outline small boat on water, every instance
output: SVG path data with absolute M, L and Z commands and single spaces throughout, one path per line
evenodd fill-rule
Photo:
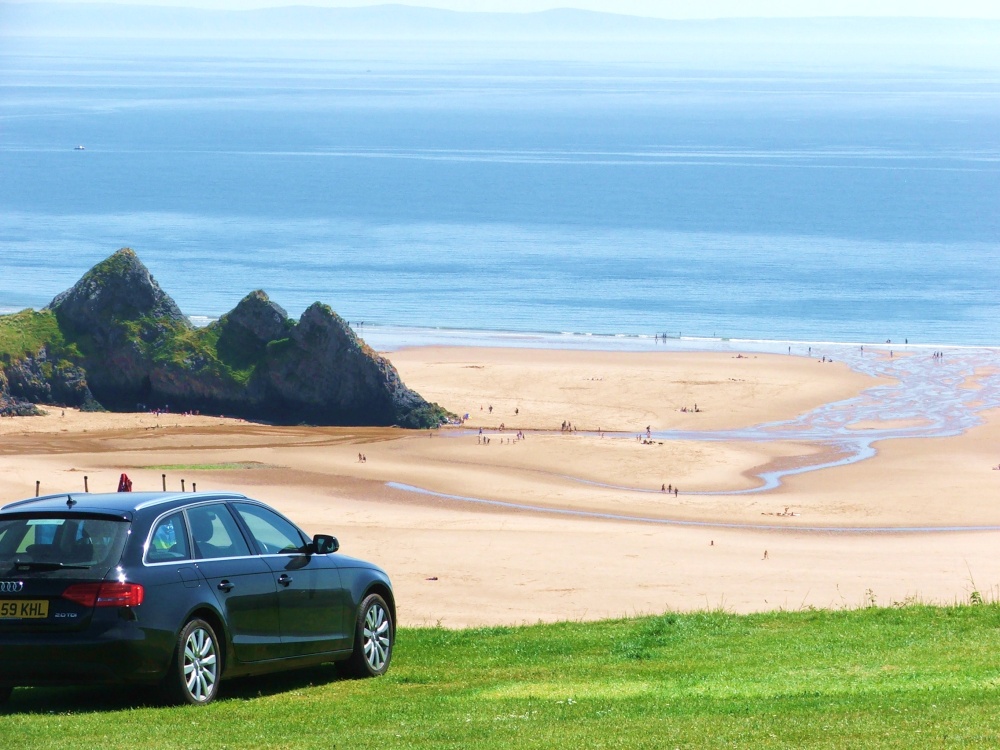
M 78 150 L 80 151 L 85 150 L 85 146 L 81 145 L 77 145 L 74 149 L 74 150 Z

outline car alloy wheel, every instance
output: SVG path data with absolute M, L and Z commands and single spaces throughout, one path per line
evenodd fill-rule
M 383 598 L 377 594 L 370 594 L 363 601 L 357 615 L 356 620 L 354 649 L 345 667 L 350 674 L 357 677 L 369 677 L 380 676 L 387 671 L 392 654 L 395 631 L 393 624 L 391 611 Z
M 179 635 L 172 681 L 173 692 L 182 702 L 201 705 L 211 702 L 217 695 L 221 670 L 221 661 L 216 634 L 208 623 L 198 618 L 189 622 Z
M 382 601 L 379 599 L 372 602 L 366 612 L 363 630 L 363 646 L 366 661 L 373 673 L 381 673 L 387 665 L 391 644 L 391 625 L 388 613 Z

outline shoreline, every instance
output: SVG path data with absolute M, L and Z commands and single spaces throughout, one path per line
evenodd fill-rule
M 959 342 L 904 342 L 876 340 L 831 340 L 820 337 L 810 338 L 770 338 L 759 336 L 730 337 L 717 335 L 652 332 L 602 332 L 537 330 L 475 329 L 452 327 L 431 327 L 365 322 L 358 324 L 347 321 L 354 333 L 380 353 L 390 353 L 401 349 L 444 346 L 467 347 L 564 349 L 574 351 L 649 351 L 649 345 L 671 351 L 738 351 L 764 353 L 786 353 L 790 345 L 794 350 L 803 347 L 862 347 L 902 351 L 945 350 L 979 350 L 1000 352 L 1000 345 Z M 196 327 L 203 327 L 217 321 L 218 317 L 192 314 L 184 316 Z M 41 309 L 0 304 L 0 316 L 13 314 L 29 309 Z
M 818 337 L 814 339 L 775 339 L 760 337 L 728 337 L 700 335 L 663 336 L 658 333 L 595 333 L 591 332 L 478 330 L 451 328 L 428 328 L 367 323 L 351 329 L 377 351 L 389 353 L 402 349 L 442 346 L 470 347 L 563 349 L 574 351 L 649 351 L 650 344 L 656 350 L 693 352 L 702 351 L 724 351 L 784 354 L 790 346 L 793 351 L 801 351 L 802 347 L 831 348 L 850 348 L 867 347 L 873 350 L 923 351 L 930 350 L 979 350 L 1000 352 L 1000 345 L 957 343 L 909 343 L 907 339 L 901 344 L 890 341 L 832 341 Z

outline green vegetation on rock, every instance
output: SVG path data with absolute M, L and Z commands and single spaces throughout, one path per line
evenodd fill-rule
M 28 309 L 12 314 L 0 316 L 0 359 L 6 365 L 15 360 L 34 355 L 46 347 L 56 356 L 65 358 L 70 357 L 79 357 L 80 353 L 75 344 L 68 344 L 56 318 L 50 311 L 44 310 L 40 312 Z

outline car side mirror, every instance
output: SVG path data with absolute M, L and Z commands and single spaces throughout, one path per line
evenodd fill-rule
M 339 551 L 339 542 L 336 537 L 324 534 L 318 534 L 313 537 L 311 548 L 313 553 L 318 554 L 330 554 Z

